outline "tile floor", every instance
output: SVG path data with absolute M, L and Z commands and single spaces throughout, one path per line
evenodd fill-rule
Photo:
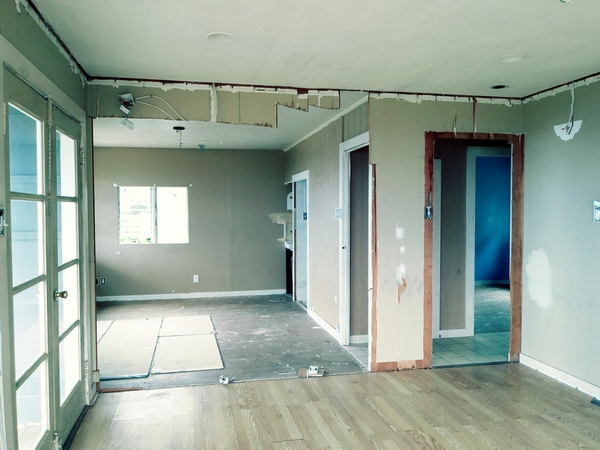
M 352 344 L 348 346 L 342 347 L 356 359 L 364 368 L 368 368 L 368 343 L 362 343 L 360 344 Z
M 497 332 L 489 333 L 477 334 L 471 337 L 449 338 L 433 339 L 433 358 L 432 363 L 433 367 L 437 367 L 491 363 L 504 362 L 508 361 L 509 341 L 509 332 Z

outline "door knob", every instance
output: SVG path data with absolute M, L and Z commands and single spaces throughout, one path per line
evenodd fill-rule
M 66 299 L 68 296 L 68 291 L 59 291 L 56 289 L 55 289 L 54 293 L 54 297 L 57 301 L 60 298 Z

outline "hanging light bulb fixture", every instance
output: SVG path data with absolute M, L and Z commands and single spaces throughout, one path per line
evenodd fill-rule
M 185 127 L 183 126 L 174 126 L 173 128 L 179 135 L 179 147 L 181 150 L 182 146 L 182 134 L 185 129 Z

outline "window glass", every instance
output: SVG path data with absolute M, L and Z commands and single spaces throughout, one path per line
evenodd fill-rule
M 188 193 L 186 187 L 136 187 L 119 187 L 119 244 L 158 244 L 189 243 L 188 208 Z

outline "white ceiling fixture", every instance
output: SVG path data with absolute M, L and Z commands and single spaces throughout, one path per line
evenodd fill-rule
M 497 58 L 497 61 L 503 63 L 513 63 L 521 61 L 525 58 L 525 54 L 511 54 L 507 55 L 501 56 Z
M 219 32 L 211 32 L 206 35 L 207 40 L 213 42 L 225 44 L 226 43 L 230 43 L 236 40 L 236 36 L 232 33 L 226 32 L 221 32 L 223 31 Z

